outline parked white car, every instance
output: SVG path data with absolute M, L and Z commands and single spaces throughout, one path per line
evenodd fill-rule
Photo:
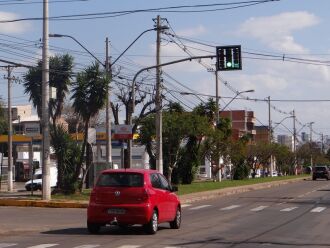
M 33 180 L 30 180 L 25 183 L 25 187 L 27 191 L 36 190 L 42 190 L 42 169 L 38 169 L 35 172 L 34 176 L 33 174 Z M 56 187 L 57 183 L 57 169 L 55 166 L 51 166 L 53 167 L 50 167 L 50 186 L 52 187 Z

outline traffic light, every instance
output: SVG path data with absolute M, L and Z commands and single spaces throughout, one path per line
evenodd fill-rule
M 217 70 L 221 71 L 234 70 L 240 70 L 242 69 L 241 60 L 241 47 L 242 46 L 239 45 L 235 46 L 220 46 L 216 47 L 217 59 Z

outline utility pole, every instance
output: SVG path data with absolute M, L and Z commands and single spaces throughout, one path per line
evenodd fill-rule
M 270 96 L 268 96 L 268 113 L 269 135 L 269 144 L 273 143 L 272 142 L 272 135 L 271 118 L 271 111 Z M 272 178 L 273 175 L 273 157 L 271 154 L 270 159 L 270 172 Z
M 156 66 L 157 64 L 156 73 L 156 97 L 155 101 L 156 113 L 156 169 L 161 173 L 163 173 L 163 162 L 162 141 L 162 97 L 161 99 L 162 88 L 160 74 L 161 74 L 160 61 L 160 52 L 161 36 L 160 38 L 161 32 L 161 19 L 159 15 L 158 14 L 156 23 L 157 27 L 156 54 Z
M 13 79 L 11 75 L 12 69 L 12 67 L 8 65 L 7 70 L 8 90 L 8 180 L 7 178 L 8 186 L 8 191 L 11 192 L 13 191 L 13 168 L 12 149 L 12 133 L 13 135 L 12 128 L 12 115 L 11 96 L 11 91 L 12 79 Z
M 216 127 L 218 126 L 220 118 L 219 117 L 219 86 L 218 77 L 217 64 L 215 67 L 215 71 L 216 87 Z M 221 155 L 219 158 L 219 162 L 218 160 L 217 163 L 219 166 L 218 179 L 220 183 L 222 180 L 222 168 L 220 163 Z
M 110 82 L 112 76 L 109 58 L 109 41 L 107 36 L 106 39 L 106 59 L 105 63 L 106 69 L 106 76 L 108 80 L 107 90 L 106 109 L 106 160 L 107 166 L 111 166 L 112 168 L 112 152 L 111 133 L 111 111 L 110 113 L 111 106 L 111 102 L 110 98 L 111 94 L 110 85 L 109 86 Z
M 296 150 L 296 121 L 295 110 L 293 110 L 293 115 L 292 113 L 293 119 L 293 145 L 294 161 L 294 165 L 295 175 L 297 175 L 297 165 Z
M 50 175 L 50 147 L 49 124 L 49 69 L 48 46 L 48 31 L 49 27 L 48 12 L 48 0 L 43 0 L 43 36 L 42 59 L 42 119 L 41 123 L 42 131 L 42 200 L 51 200 Z
M 312 144 L 312 126 L 314 123 L 315 122 L 311 122 L 309 123 L 310 131 L 310 153 L 311 151 L 310 159 L 310 163 L 311 165 L 309 166 L 313 167 L 313 162 L 312 147 L 313 147 Z
M 322 132 L 321 135 L 321 153 L 324 154 L 324 136 Z
M 220 113 L 219 106 L 219 89 L 218 76 L 218 72 L 216 68 L 215 70 L 216 86 L 216 124 L 218 125 L 220 120 L 219 113 L 220 115 L 219 111 Z M 216 67 L 217 69 L 217 66 Z

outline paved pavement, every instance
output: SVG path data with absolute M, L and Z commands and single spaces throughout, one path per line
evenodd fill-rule
M 41 191 L 34 191 L 32 196 L 31 192 L 26 191 L 24 187 L 24 183 L 20 182 L 14 182 L 14 188 L 13 192 L 8 192 L 6 185 L 1 187 L 0 192 L 0 206 L 11 206 L 34 207 L 39 207 L 62 208 L 86 208 L 89 203 L 86 201 L 71 201 L 53 200 L 47 201 L 41 199 Z M 277 187 L 283 185 L 309 179 L 309 177 L 303 177 L 305 178 L 290 179 L 250 185 L 220 189 L 203 192 L 193 193 L 180 196 L 181 203 L 184 204 L 190 203 L 198 201 L 212 199 L 225 196 L 249 191 L 273 187 Z

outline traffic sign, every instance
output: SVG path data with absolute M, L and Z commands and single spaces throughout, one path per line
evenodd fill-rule
M 216 47 L 217 61 L 216 65 L 218 71 L 239 70 L 243 69 L 242 68 L 241 51 L 241 46 L 239 45 L 234 45 L 230 46 L 218 46 Z

